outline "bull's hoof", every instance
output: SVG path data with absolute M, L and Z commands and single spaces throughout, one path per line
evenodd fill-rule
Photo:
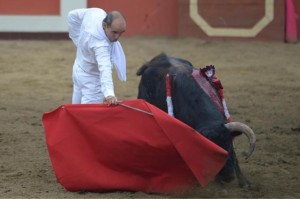
M 235 180 L 235 176 L 234 173 L 228 173 L 230 174 L 226 173 L 227 174 L 222 173 L 224 174 L 219 175 L 219 179 L 217 179 L 224 183 L 229 183 Z
M 241 181 L 243 182 L 239 181 L 239 186 L 244 189 L 250 189 L 251 187 L 251 185 L 249 181 L 245 180 L 246 181 Z
M 229 195 L 227 190 L 224 188 L 223 187 L 220 191 L 221 198 L 222 197 L 228 197 L 228 195 Z

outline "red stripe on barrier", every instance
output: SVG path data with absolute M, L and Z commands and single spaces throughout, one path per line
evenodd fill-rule
M 44 1 L 38 0 L 21 0 L 17 1 L 7 0 L 0 0 L 0 15 L 59 15 L 60 13 L 60 0 L 42 0 Z
M 293 0 L 286 0 L 286 41 L 289 42 L 297 42 L 298 38 L 297 37 L 297 24 L 296 20 L 297 16 L 296 14 Z

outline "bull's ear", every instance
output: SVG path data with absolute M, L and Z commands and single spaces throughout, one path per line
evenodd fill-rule
M 138 76 L 143 75 L 146 69 L 147 69 L 147 65 L 144 65 L 142 66 L 137 70 L 136 75 Z

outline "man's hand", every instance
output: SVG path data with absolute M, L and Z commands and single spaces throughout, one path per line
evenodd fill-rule
M 110 105 L 114 105 L 118 104 L 118 101 L 116 97 L 114 96 L 107 96 L 105 99 L 104 103 Z

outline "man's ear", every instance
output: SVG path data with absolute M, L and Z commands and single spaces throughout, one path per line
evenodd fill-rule
M 102 23 L 103 29 L 106 29 L 107 27 L 107 23 L 103 21 Z

